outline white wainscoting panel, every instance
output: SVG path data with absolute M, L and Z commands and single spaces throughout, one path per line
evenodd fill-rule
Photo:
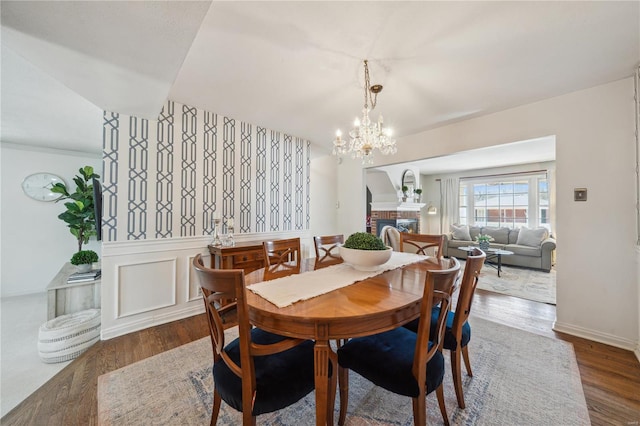
M 146 262 L 123 264 L 118 265 L 117 287 L 117 296 L 118 305 L 117 319 L 175 305 L 176 301 L 176 269 L 177 257 L 167 259 L 160 259 Z
M 195 300 L 202 301 L 202 294 L 198 279 L 192 267 L 188 267 L 186 271 L 186 282 L 189 283 L 187 289 L 186 300 L 191 301 Z M 205 266 L 210 266 L 211 257 L 209 253 L 201 256 Z M 192 264 L 195 255 L 188 258 L 189 265 L 193 265 Z
M 101 264 L 102 270 L 102 314 L 101 339 L 108 339 L 139 330 L 203 313 L 204 307 L 200 293 L 199 283 L 192 269 L 192 260 L 198 254 L 202 255 L 206 265 L 210 265 L 210 257 L 207 246 L 211 240 L 211 236 L 201 236 L 129 241 L 103 243 Z M 235 235 L 236 242 L 301 237 L 302 257 L 308 257 L 312 251 L 312 238 L 307 230 L 300 231 L 256 233 Z

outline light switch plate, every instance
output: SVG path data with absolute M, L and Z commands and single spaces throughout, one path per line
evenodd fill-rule
M 574 201 L 587 201 L 587 189 L 585 188 L 574 188 Z

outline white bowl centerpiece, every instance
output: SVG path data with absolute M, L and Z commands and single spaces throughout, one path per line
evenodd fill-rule
M 358 232 L 349 236 L 343 245 L 339 247 L 339 252 L 345 263 L 360 271 L 376 271 L 380 266 L 388 261 L 391 256 L 392 248 L 384 245 L 383 241 L 378 237 L 372 234 L 364 232 Z

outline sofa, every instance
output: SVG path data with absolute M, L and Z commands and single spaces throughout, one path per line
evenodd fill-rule
M 443 249 L 443 253 L 445 257 L 467 258 L 467 252 L 458 248 L 477 244 L 474 239 L 480 234 L 489 235 L 494 239 L 490 243 L 490 248 L 508 250 L 515 254 L 502 257 L 502 264 L 537 269 L 549 272 L 554 262 L 554 251 L 556 247 L 556 240 L 550 236 L 546 228 L 531 229 L 524 227 L 516 229 L 506 228 L 459 225 L 452 225 L 450 232 L 445 234 L 445 241 Z

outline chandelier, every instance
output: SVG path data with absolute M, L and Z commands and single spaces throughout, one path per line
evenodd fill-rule
M 376 107 L 377 96 L 383 89 L 383 85 L 370 85 L 370 81 L 368 65 L 368 61 L 364 59 L 364 74 L 365 78 L 364 93 L 364 107 L 362 111 L 362 119 L 356 118 L 354 122 L 354 127 L 349 133 L 350 140 L 349 143 L 342 139 L 342 134 L 339 129 L 336 133 L 336 138 L 333 144 L 333 155 L 342 155 L 347 153 L 351 153 L 353 158 L 362 158 L 362 164 L 372 164 L 374 150 L 377 149 L 384 155 L 397 153 L 395 140 L 391 138 L 391 130 L 383 126 L 383 119 L 381 114 L 376 122 L 372 122 L 368 114 Z

